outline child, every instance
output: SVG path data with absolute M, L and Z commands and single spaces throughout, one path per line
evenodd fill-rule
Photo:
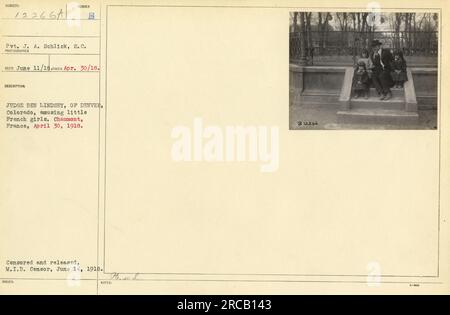
M 403 57 L 403 53 L 400 51 L 398 51 L 394 53 L 394 59 L 391 66 L 392 70 L 391 75 L 394 82 L 394 86 L 398 88 L 403 88 L 404 82 L 407 81 L 407 76 L 406 69 L 407 67 L 406 62 Z
M 365 99 L 368 99 L 369 95 L 369 79 L 368 72 L 366 68 L 366 64 L 362 61 L 358 61 L 358 66 L 355 72 L 354 77 L 353 86 L 354 98 L 357 98 L 363 95 L 364 95 Z
M 369 59 L 369 54 L 367 49 L 363 49 L 361 52 L 361 56 L 358 60 L 357 63 L 357 67 L 362 61 L 365 65 L 365 67 L 369 77 L 369 79 L 371 78 L 372 70 L 372 63 L 370 57 Z

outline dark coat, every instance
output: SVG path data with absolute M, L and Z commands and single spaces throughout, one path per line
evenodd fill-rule
M 372 62 L 373 68 L 373 79 L 375 87 L 379 90 L 383 90 L 384 92 L 388 91 L 390 87 L 394 86 L 394 82 L 391 76 L 391 67 L 393 59 L 393 55 L 389 49 L 382 49 L 381 56 L 375 51 L 371 53 L 370 57 Z M 381 61 L 383 64 L 382 66 Z
M 391 65 L 392 72 L 391 73 L 393 80 L 398 82 L 399 81 L 403 82 L 408 80 L 407 77 L 406 69 L 407 67 L 406 63 L 404 60 L 400 60 L 396 61 L 394 60 Z
M 367 70 L 361 73 L 359 73 L 356 69 L 353 79 L 353 89 L 356 91 L 367 90 L 369 87 L 369 78 Z
M 381 53 L 381 57 L 377 52 L 373 51 L 370 56 L 370 58 L 372 61 L 374 72 L 377 72 L 385 70 L 386 71 L 391 72 L 391 65 L 393 61 L 393 56 L 390 50 L 388 49 L 382 49 Z M 381 60 L 384 65 L 384 68 L 382 67 Z

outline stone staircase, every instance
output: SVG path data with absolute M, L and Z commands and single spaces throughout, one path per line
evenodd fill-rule
M 414 124 L 418 122 L 417 102 L 415 94 L 413 78 L 410 70 L 407 70 L 408 80 L 402 89 L 396 88 L 392 88 L 392 98 L 388 100 L 380 100 L 375 88 L 370 88 L 370 97 L 367 99 L 360 97 L 356 99 L 352 96 L 351 84 L 353 79 L 353 67 L 346 70 L 344 81 L 339 100 L 340 105 L 340 109 L 337 114 L 339 123 L 354 124 Z

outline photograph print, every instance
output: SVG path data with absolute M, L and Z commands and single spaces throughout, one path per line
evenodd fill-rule
M 439 44 L 439 16 L 438 12 L 290 12 L 289 35 L 289 130 L 304 129 L 313 130 L 336 129 L 403 129 L 422 130 L 438 128 L 438 66 Z

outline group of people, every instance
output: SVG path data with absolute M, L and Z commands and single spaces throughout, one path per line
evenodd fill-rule
M 404 81 L 407 81 L 406 62 L 404 59 L 402 51 L 391 52 L 389 48 L 383 48 L 383 44 L 378 40 L 372 40 L 372 50 L 370 54 L 367 50 L 363 50 L 356 64 L 353 83 L 353 97 L 356 98 L 364 96 L 367 100 L 369 96 L 370 87 L 373 86 L 376 90 L 381 100 L 389 100 L 392 96 L 391 87 L 403 88 Z

